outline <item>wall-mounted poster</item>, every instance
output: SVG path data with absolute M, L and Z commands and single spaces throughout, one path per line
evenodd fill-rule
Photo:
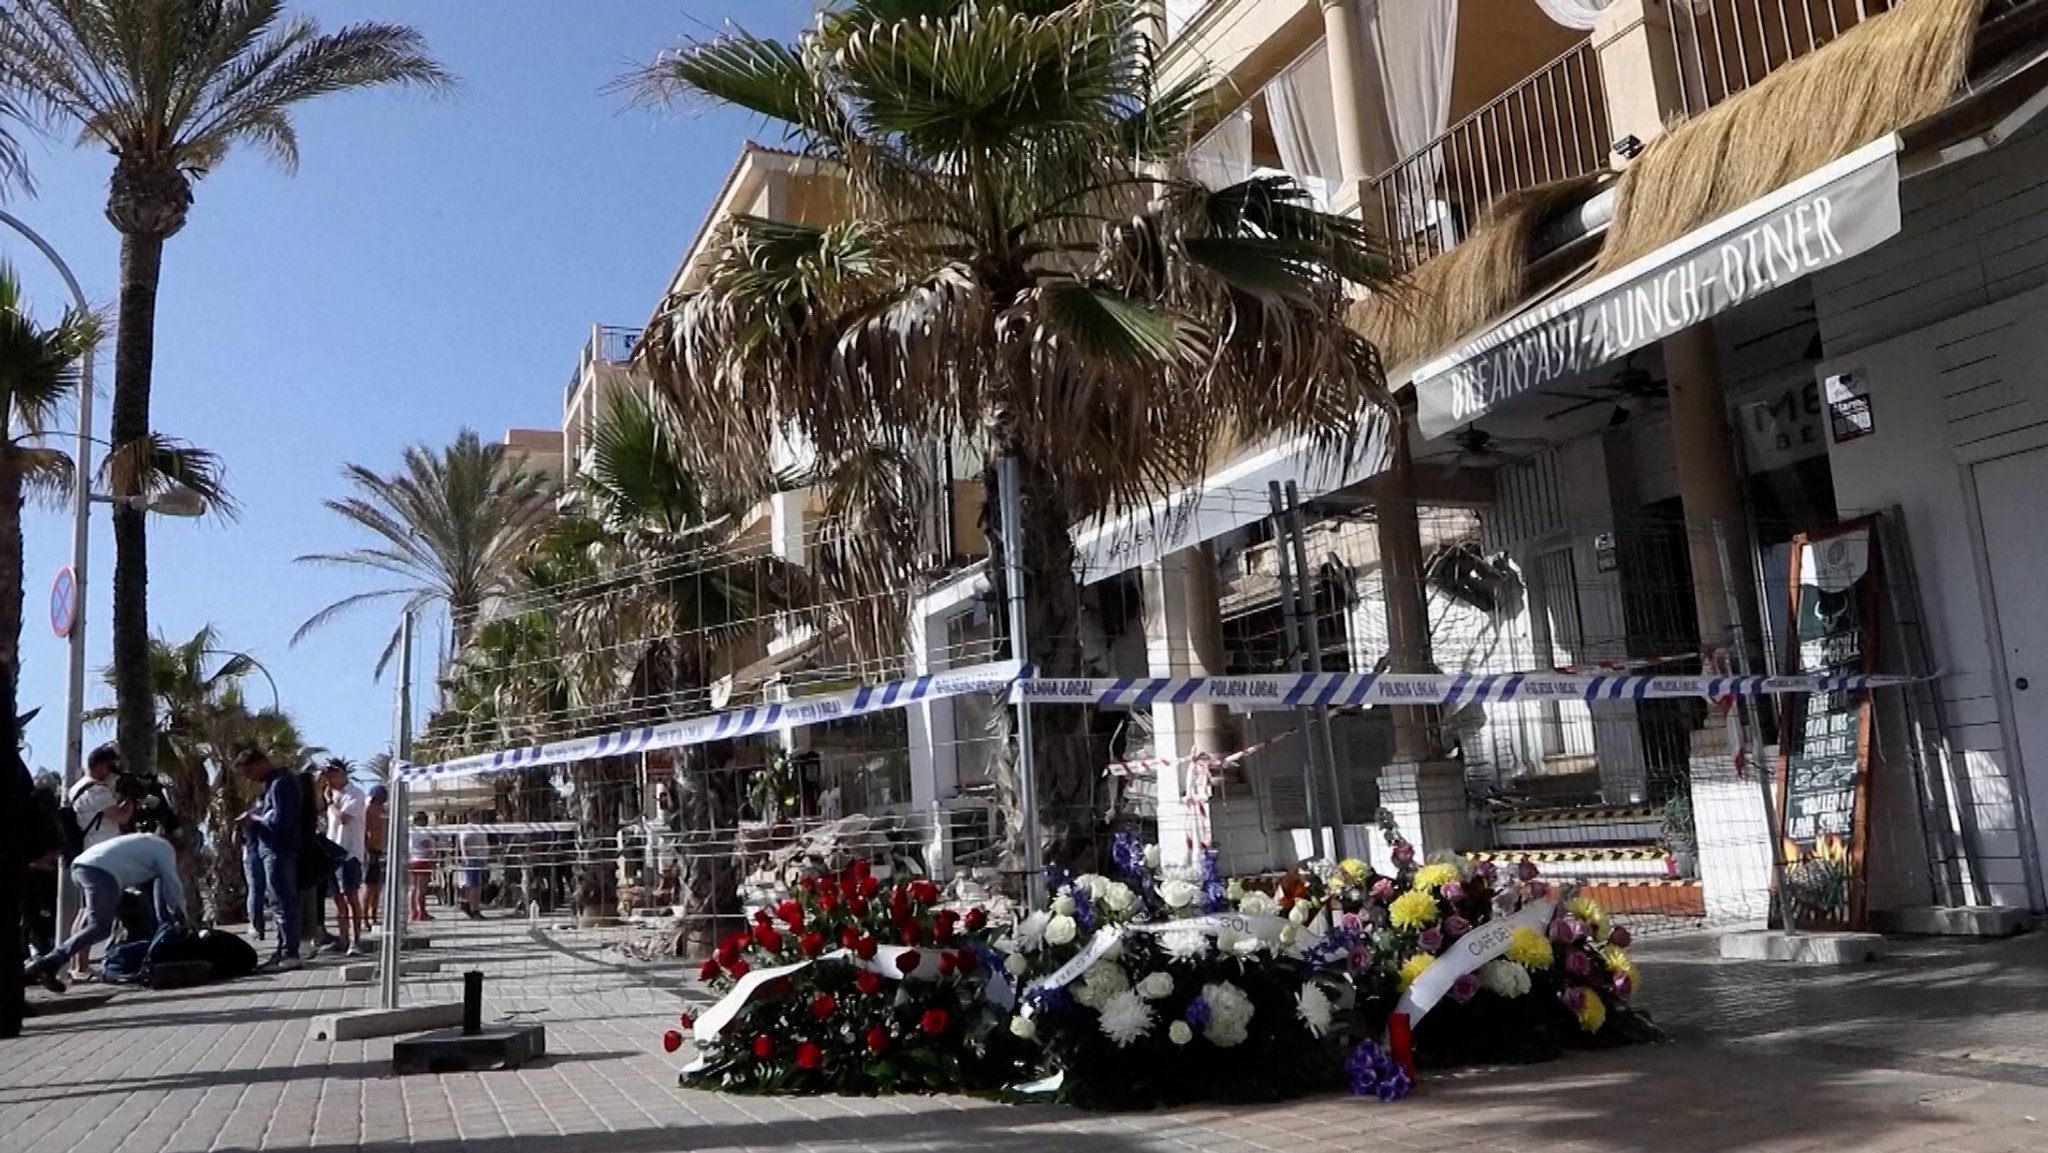
M 1863 926 L 1872 706 L 1868 692 L 1838 691 L 1783 698 L 1778 807 L 1786 898 L 1791 907 L 1779 915 L 1804 929 L 1859 929 Z M 1876 563 L 1877 519 L 1871 516 L 1793 538 L 1791 549 L 1790 620 L 1785 673 L 1813 675 L 1878 672 L 1880 578 Z

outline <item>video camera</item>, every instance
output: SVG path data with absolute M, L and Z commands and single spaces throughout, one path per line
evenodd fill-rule
M 123 771 L 116 771 L 108 782 L 118 798 L 132 804 L 132 816 L 127 827 L 128 832 L 154 833 L 161 836 L 168 836 L 180 827 L 181 822 L 170 802 L 161 778 Z

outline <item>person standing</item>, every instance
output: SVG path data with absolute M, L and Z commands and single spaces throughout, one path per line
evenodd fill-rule
M 236 768 L 263 791 L 256 804 L 244 817 L 244 835 L 256 844 L 266 894 L 271 905 L 277 932 L 277 948 L 264 965 L 275 971 L 300 967 L 298 862 L 303 842 L 301 787 L 296 774 L 274 766 L 261 750 L 251 748 L 236 756 Z
M 361 896 L 367 855 L 367 814 L 369 799 L 368 793 L 350 780 L 347 763 L 337 757 L 327 762 L 320 775 L 326 794 L 327 838 L 340 849 L 340 859 L 333 874 L 332 893 L 336 919 L 337 951 L 347 955 L 360 955 L 364 918 Z
M 10 977 L 24 965 L 22 919 L 25 890 L 31 879 L 31 870 L 53 864 L 64 840 L 58 828 L 55 796 L 39 803 L 31 775 L 18 754 L 18 721 L 13 739 L 0 732 L 0 749 L 6 749 L 7 763 L 0 765 L 0 939 L 0 1003 L 0 1040 L 20 1036 L 26 1012 L 23 983 Z M 8 718 L 0 717 L 1 729 Z M 41 879 L 49 874 L 35 873 Z
M 474 920 L 482 919 L 481 907 L 483 890 L 488 880 L 487 856 L 489 849 L 489 835 L 481 828 L 474 826 L 465 826 L 456 838 L 462 873 L 461 880 L 460 903 L 465 915 Z
M 427 894 L 433 880 L 435 842 L 433 833 L 429 830 L 427 812 L 421 811 L 413 813 L 412 827 L 408 834 L 408 867 L 411 874 L 409 920 L 423 923 L 431 918 L 427 910 Z
M 365 855 L 363 914 L 368 922 L 383 930 L 381 897 L 385 879 L 385 853 L 389 830 L 389 789 L 380 783 L 369 791 L 364 821 Z
M 178 862 L 185 851 L 182 830 L 177 843 L 153 833 L 122 834 L 86 850 L 71 864 L 71 877 L 84 895 L 87 925 L 23 971 L 24 979 L 38 982 L 55 994 L 66 990 L 58 974 L 66 959 L 107 939 L 115 926 L 123 890 L 153 887 L 160 923 L 184 923 L 188 920 Z
M 340 861 L 339 849 L 327 836 L 325 788 L 317 772 L 307 769 L 299 772 L 302 803 L 301 849 L 297 874 L 299 891 L 301 936 L 309 954 L 336 945 L 337 939 L 329 932 L 325 917 L 327 896 Z

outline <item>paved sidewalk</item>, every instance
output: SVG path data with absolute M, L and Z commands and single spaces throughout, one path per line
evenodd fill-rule
M 490 1014 L 545 1021 L 551 1059 L 521 1072 L 400 1078 L 388 1075 L 389 1042 L 311 1043 L 306 1022 L 314 1014 L 368 1003 L 372 987 L 341 985 L 331 966 L 195 991 L 126 994 L 101 1010 L 35 1020 L 22 1040 L 0 1043 L 0 1149 L 82 1153 L 189 1153 L 318 1147 L 387 1153 L 491 1150 L 509 1153 L 655 1153 L 773 1148 L 840 1150 L 1308 1151 L 1387 1147 L 1407 1153 L 1495 1150 L 1534 1153 L 1785 1153 L 1804 1150 L 1999 1152 L 2048 1149 L 2048 936 L 1986 945 L 1910 944 L 1877 966 L 1837 973 L 1723 963 L 1698 939 L 1644 946 L 1649 1004 L 1674 1034 L 1673 1043 L 1520 1068 L 1428 1077 L 1414 1098 L 1394 1106 L 1331 1097 L 1273 1107 L 1107 1116 L 952 1099 L 741 1099 L 677 1089 L 674 1059 L 654 1043 L 682 1002 L 674 971 L 605 964 L 567 938 L 534 940 L 520 924 L 438 926 L 435 954 L 453 962 L 443 979 L 408 982 L 408 996 L 453 995 L 455 971 L 478 959 L 491 971 Z

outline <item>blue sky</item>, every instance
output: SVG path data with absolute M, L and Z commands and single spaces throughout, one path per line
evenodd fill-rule
M 243 513 L 233 524 L 156 519 L 151 536 L 154 625 L 175 640 L 213 622 L 226 646 L 252 653 L 274 674 L 284 703 L 311 741 L 360 759 L 389 745 L 394 688 L 371 673 L 392 619 L 375 610 L 335 624 L 295 648 L 288 639 L 307 615 L 342 595 L 370 587 L 365 576 L 291 563 L 296 555 L 360 542 L 320 501 L 341 494 L 345 460 L 388 470 L 408 442 L 446 443 L 465 424 L 495 438 L 511 427 L 558 427 L 563 391 L 590 323 L 642 323 L 746 138 L 770 131 L 747 115 L 719 109 L 632 110 L 607 84 L 687 35 L 705 35 L 731 18 L 760 33 L 788 34 L 811 12 L 813 0 L 441 0 L 325 0 L 297 5 L 329 26 L 371 18 L 416 25 L 464 87 L 449 99 L 374 92 L 326 99 L 300 111 L 301 170 L 287 177 L 258 152 L 239 153 L 199 184 L 189 226 L 168 245 L 160 300 L 153 413 L 157 428 L 221 452 Z M 55 244 L 95 302 L 112 306 L 118 286 L 118 238 L 101 213 L 110 161 L 102 150 L 71 150 L 68 138 L 29 145 L 39 193 L 6 206 Z M 22 707 L 44 709 L 28 733 L 35 768 L 61 764 L 65 648 L 47 626 L 48 582 L 69 557 L 69 513 L 34 509 L 28 513 Z M 107 661 L 112 545 L 104 510 L 97 511 L 91 557 L 89 706 L 111 702 L 98 674 Z M 38 309 L 61 309 L 62 284 L 27 244 L 6 233 L 0 252 L 18 267 Z M 104 437 L 112 347 L 101 354 L 96 435 Z M 88 747 L 112 733 L 87 731 Z M 259 677 L 251 697 L 268 703 Z

